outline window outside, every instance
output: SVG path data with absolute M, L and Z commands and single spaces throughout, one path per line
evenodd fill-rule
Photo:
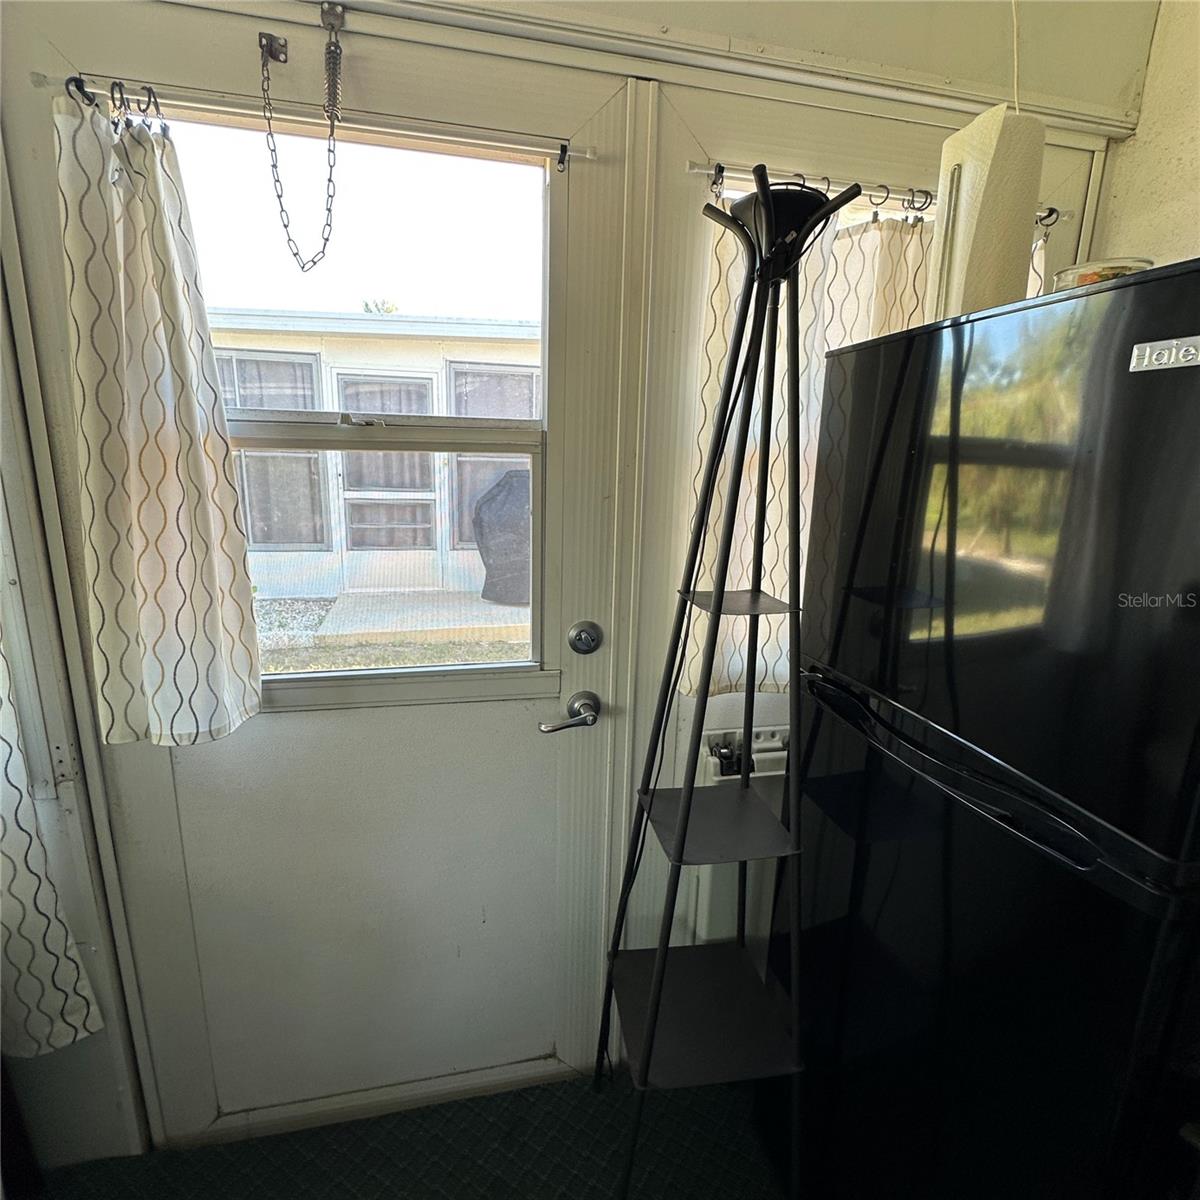
M 264 674 L 534 661 L 533 514 L 541 455 L 530 450 L 542 422 L 541 331 L 545 165 L 443 155 L 347 142 L 340 148 L 333 238 L 326 261 L 302 276 L 285 247 L 260 134 L 234 128 L 173 122 L 189 196 L 224 401 L 235 444 Z M 324 163 L 323 139 L 280 136 L 280 155 L 298 240 L 304 247 L 302 197 L 312 197 L 313 238 L 319 229 Z M 505 421 L 494 453 L 453 449 L 470 440 L 467 431 L 488 421 Z M 231 222 L 222 180 L 232 172 L 246 181 L 238 222 Z M 438 424 L 434 449 L 405 448 L 413 422 Z M 299 449 L 295 431 L 311 420 Z

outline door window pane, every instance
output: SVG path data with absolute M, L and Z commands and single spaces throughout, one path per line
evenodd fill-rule
M 313 537 L 313 518 L 298 514 L 325 495 L 315 481 L 333 479 L 342 451 L 243 452 L 246 508 L 253 514 L 271 499 L 288 502 L 251 519 L 250 571 L 265 674 L 469 663 L 530 661 L 533 652 L 530 599 L 534 548 L 530 494 L 532 460 L 529 455 L 459 455 L 431 451 L 435 480 L 449 479 L 452 495 L 460 479 L 464 496 L 474 496 L 471 545 L 454 545 L 455 516 L 452 497 L 342 495 L 316 523 L 329 537 L 324 545 L 266 542 L 260 539 Z M 315 483 L 307 494 L 293 481 L 289 491 L 281 488 L 281 474 L 311 469 Z
M 247 516 L 250 547 L 254 549 L 277 547 L 323 549 L 328 543 L 328 538 L 319 454 L 310 452 L 240 451 L 239 456 L 243 498 Z
M 393 377 L 361 374 L 338 376 L 339 405 L 342 410 L 358 413 L 426 415 L 432 411 L 432 385 L 429 379 Z M 344 486 L 351 491 L 391 490 L 428 492 L 433 490 L 432 454 L 422 452 L 356 452 L 344 455 Z
M 451 366 L 454 414 L 461 416 L 496 418 L 532 418 L 538 416 L 539 404 L 538 374 L 532 371 L 517 371 L 486 367 Z
M 347 501 L 347 531 L 349 548 L 359 550 L 384 549 L 391 550 L 430 549 L 434 547 L 433 502 Z
M 454 433 L 488 418 L 537 420 L 541 412 L 542 313 L 545 307 L 547 162 L 410 150 L 378 142 L 339 145 L 339 203 L 349 200 L 335 245 L 317 272 L 299 273 L 283 242 L 276 199 L 268 186 L 240 189 L 237 221 L 230 221 L 228 179 L 260 177 L 262 134 L 242 128 L 173 121 L 172 139 L 179 142 L 217 356 L 217 382 L 229 416 L 230 436 L 245 449 L 238 459 L 263 672 L 267 675 L 537 661 L 530 583 L 542 548 L 531 541 L 540 515 L 529 510 L 530 463 L 525 432 L 487 446 L 495 461 L 467 450 L 459 472 Z M 309 171 L 323 188 L 326 140 L 278 133 L 280 152 L 302 180 Z M 428 420 L 451 430 L 435 450 L 377 427 L 403 419 Z M 368 417 L 351 441 L 338 414 Z M 389 237 L 388 231 L 417 222 L 423 237 Z M 478 272 L 479 244 L 488 245 L 488 271 Z M 484 499 L 483 536 L 475 528 L 475 507 Z M 288 420 L 264 420 L 276 408 Z

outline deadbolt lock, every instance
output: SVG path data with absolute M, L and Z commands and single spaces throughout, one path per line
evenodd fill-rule
M 578 654 L 585 655 L 595 652 L 602 644 L 604 635 L 602 629 L 596 622 L 589 620 L 581 620 L 572 625 L 567 634 L 568 645 Z

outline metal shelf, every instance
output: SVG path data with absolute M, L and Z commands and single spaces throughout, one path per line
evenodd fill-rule
M 793 1073 L 798 1070 L 786 1015 L 786 1004 L 763 984 L 746 951 L 733 942 L 670 948 L 647 1085 L 651 1089 L 703 1086 Z M 614 962 L 614 987 L 629 1061 L 636 1063 L 641 1060 L 655 950 L 623 951 Z
M 740 590 L 729 589 L 725 592 L 719 615 L 730 616 L 739 616 L 757 615 L 761 616 L 786 614 L 794 610 L 788 603 L 762 591 Z M 697 590 L 687 593 L 683 593 L 692 605 L 709 613 L 714 613 L 713 592 L 709 590 Z
M 668 859 L 690 865 L 727 863 L 785 856 L 793 853 L 789 833 L 776 815 L 781 809 L 783 776 L 774 776 L 752 781 L 749 789 L 743 789 L 739 778 L 694 790 L 683 856 L 678 861 L 672 857 L 682 789 L 658 789 L 652 797 L 638 796 Z

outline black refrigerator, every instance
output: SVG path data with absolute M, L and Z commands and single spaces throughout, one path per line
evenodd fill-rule
M 1200 1044 L 1196 973 L 1200 867 L 1200 260 L 852 345 L 830 355 L 811 498 L 800 652 L 807 670 L 802 744 L 791 759 L 803 774 L 802 939 L 806 1101 L 803 1134 L 813 1200 L 1136 1200 L 1192 1197 L 1200 1138 Z M 772 973 L 786 981 L 786 938 L 770 938 Z

